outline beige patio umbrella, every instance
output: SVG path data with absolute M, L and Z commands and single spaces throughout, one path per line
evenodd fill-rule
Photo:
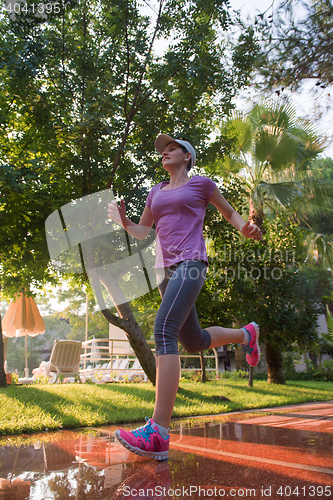
M 7 337 L 16 337 L 25 336 L 25 377 L 29 377 L 28 363 L 27 358 L 27 336 L 36 336 L 45 332 L 45 325 L 34 299 L 25 295 L 24 291 L 21 291 L 11 303 L 4 317 L 2 326 L 3 332 Z

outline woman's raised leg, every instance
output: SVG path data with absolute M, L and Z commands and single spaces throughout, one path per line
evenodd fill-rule
M 240 344 L 247 341 L 244 337 L 244 333 L 243 329 L 237 329 L 225 328 L 217 326 L 205 328 L 205 330 L 209 332 L 211 339 L 211 343 L 210 347 L 213 348 L 232 343 Z

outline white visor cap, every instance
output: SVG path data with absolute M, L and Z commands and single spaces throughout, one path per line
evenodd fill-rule
M 176 139 L 173 138 L 166 134 L 161 134 L 156 138 L 155 143 L 155 148 L 158 152 L 162 154 L 168 144 L 172 142 L 175 142 L 182 146 L 186 148 L 189 153 L 191 153 L 192 167 L 195 165 L 196 158 L 196 154 L 194 149 L 190 143 L 184 140 Z

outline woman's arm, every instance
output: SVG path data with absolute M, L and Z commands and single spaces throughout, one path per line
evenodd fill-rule
M 126 217 L 126 208 L 124 200 L 122 198 L 120 207 L 114 200 L 108 204 L 108 218 L 118 223 L 130 234 L 139 240 L 144 240 L 149 233 L 154 221 L 151 209 L 146 205 L 138 224 L 134 223 Z
M 255 225 L 250 224 L 250 222 L 245 222 L 241 216 L 233 208 L 225 199 L 218 188 L 219 187 L 215 187 L 215 188 L 209 202 L 215 206 L 226 220 L 237 229 L 246 237 L 258 240 L 262 239 L 262 234 L 260 229 Z

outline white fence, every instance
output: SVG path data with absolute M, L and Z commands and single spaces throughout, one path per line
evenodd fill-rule
M 92 339 L 82 343 L 83 352 L 80 361 L 80 375 L 82 379 L 93 378 L 102 381 L 120 380 L 127 376 L 130 380 L 136 377 L 142 378 L 147 382 L 147 378 L 136 356 L 127 339 L 118 339 L 103 338 L 101 339 Z M 213 348 L 214 354 L 209 356 L 205 355 L 205 360 L 210 359 L 214 359 L 215 368 L 206 368 L 206 371 L 215 371 L 217 379 L 219 374 L 218 367 L 218 352 Z M 200 359 L 200 354 L 192 354 L 180 353 L 181 360 L 187 358 Z M 201 371 L 201 368 L 190 368 L 181 368 L 181 372 L 192 371 Z M 154 342 L 149 342 L 154 353 Z

